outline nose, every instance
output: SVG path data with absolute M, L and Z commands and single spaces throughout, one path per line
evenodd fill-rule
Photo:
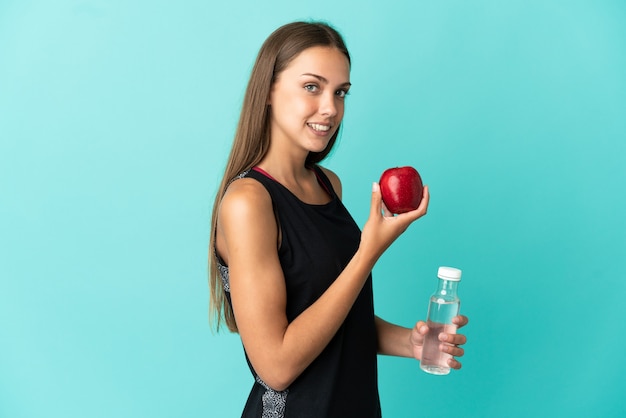
M 328 94 L 323 94 L 320 99 L 320 106 L 319 110 L 321 115 L 328 117 L 333 117 L 337 115 L 338 110 L 337 108 L 336 97 L 334 93 Z

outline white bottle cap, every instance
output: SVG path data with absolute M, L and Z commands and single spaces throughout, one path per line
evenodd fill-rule
M 460 281 L 461 279 L 462 272 L 460 269 L 449 267 L 443 267 L 443 266 L 438 268 L 438 277 L 441 279 L 452 281 Z

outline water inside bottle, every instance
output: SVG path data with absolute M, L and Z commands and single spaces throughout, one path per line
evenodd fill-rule
M 457 326 L 450 323 L 453 317 L 458 315 L 459 306 L 458 302 L 440 303 L 436 298 L 432 298 L 429 307 L 429 319 L 427 323 L 429 331 L 425 338 L 420 365 L 421 369 L 431 374 L 444 375 L 450 372 L 448 361 L 452 356 L 446 353 L 440 352 L 439 346 L 444 343 L 438 339 L 440 333 L 456 333 Z

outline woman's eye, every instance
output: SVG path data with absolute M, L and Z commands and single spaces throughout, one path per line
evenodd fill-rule
M 348 91 L 346 90 L 341 89 L 341 90 L 336 91 L 336 95 L 341 98 L 345 98 L 348 93 Z
M 317 87 L 316 85 L 312 84 L 308 84 L 304 86 L 305 90 L 309 92 L 316 92 L 318 88 Z

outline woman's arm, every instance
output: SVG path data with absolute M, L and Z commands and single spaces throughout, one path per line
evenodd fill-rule
M 406 357 L 412 357 L 421 361 L 422 353 L 422 349 L 425 335 L 430 331 L 425 322 L 420 321 L 411 329 L 402 327 L 388 322 L 378 317 L 375 317 L 376 326 L 378 338 L 378 350 L 379 354 Z M 461 357 L 464 353 L 464 349 L 458 346 L 465 344 L 467 340 L 465 336 L 461 334 L 453 334 L 441 333 L 439 339 L 442 343 L 441 350 L 455 357 Z M 457 324 L 457 330 L 468 324 L 468 318 L 462 315 L 453 318 L 453 323 Z M 450 367 L 456 369 L 461 369 L 461 363 L 453 358 L 448 361 Z
M 378 352 L 379 354 L 403 357 L 414 357 L 411 341 L 410 342 L 411 329 L 399 326 L 388 322 L 376 316 L 375 319 L 378 341 Z
M 251 179 L 240 179 L 232 183 L 222 201 L 219 213 L 216 244 L 218 251 L 228 264 L 232 305 L 238 328 L 247 353 L 256 372 L 265 383 L 276 390 L 286 389 L 324 349 L 345 319 L 375 263 L 384 251 L 412 222 L 425 214 L 428 202 L 427 188 L 422 205 L 415 211 L 391 218 L 382 217 L 382 206 L 379 188 L 374 184 L 373 189 L 370 216 L 363 229 L 360 245 L 352 259 L 334 282 L 320 298 L 289 324 L 286 317 L 286 290 L 277 250 L 278 232 L 270 196 L 263 186 Z

